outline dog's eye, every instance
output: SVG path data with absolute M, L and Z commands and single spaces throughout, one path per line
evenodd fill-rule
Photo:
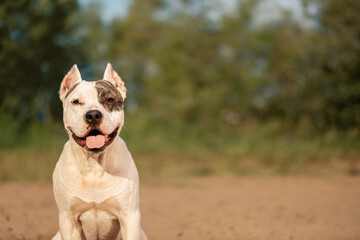
M 80 103 L 78 99 L 74 99 L 72 102 L 72 104 L 76 104 L 76 105 Z
M 109 103 L 113 103 L 114 101 L 114 99 L 112 98 L 108 98 L 107 101 Z

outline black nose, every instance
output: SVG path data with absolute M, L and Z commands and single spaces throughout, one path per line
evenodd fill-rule
M 102 113 L 100 111 L 96 110 L 92 110 L 88 111 L 85 115 L 85 118 L 86 122 L 92 125 L 96 125 L 100 123 L 102 119 Z

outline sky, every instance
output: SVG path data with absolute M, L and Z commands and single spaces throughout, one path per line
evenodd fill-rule
M 294 18 L 300 20 L 303 18 L 302 13 L 302 8 L 300 0 L 265 0 L 259 7 L 257 13 L 257 19 L 258 23 L 267 22 L 278 17 L 281 12 L 281 9 L 288 10 L 293 13 Z M 125 17 L 132 0 L 89 0 L 79 0 L 81 6 L 85 7 L 91 2 L 95 2 L 100 3 L 102 20 L 105 22 L 110 22 L 112 19 Z M 223 5 L 222 11 L 226 12 L 230 12 L 236 5 L 237 0 L 223 0 L 220 1 Z
M 110 22 L 112 19 L 120 17 L 120 18 L 126 16 L 129 7 L 131 3 L 131 0 L 101 0 L 103 1 L 97 0 L 79 0 L 81 6 L 87 6 L 89 3 L 94 2 L 100 3 L 101 8 L 102 18 L 105 22 Z
M 290 11 L 295 19 L 299 20 L 303 20 L 302 3 L 298 0 L 266 0 L 261 3 L 260 4 L 257 10 L 257 21 L 260 23 L 265 23 L 280 16 L 282 11 L 285 10 Z

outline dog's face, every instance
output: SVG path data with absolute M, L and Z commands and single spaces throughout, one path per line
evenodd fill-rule
M 113 141 L 120 131 L 124 123 L 124 102 L 126 95 L 126 89 L 122 81 L 109 63 L 104 74 L 103 79 L 96 82 L 87 82 L 82 80 L 80 73 L 76 65 L 69 71 L 62 81 L 59 93 L 61 99 L 63 103 L 63 118 L 65 127 L 70 137 L 80 146 L 91 153 L 96 153 L 104 151 Z

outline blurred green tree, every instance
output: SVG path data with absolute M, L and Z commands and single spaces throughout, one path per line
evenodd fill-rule
M 125 80 L 128 92 L 128 96 L 127 100 L 129 109 L 137 109 L 137 106 L 145 102 L 147 107 L 151 102 L 146 102 L 146 93 L 155 94 L 144 87 L 144 80 L 147 75 L 146 70 L 148 64 L 154 61 L 154 46 L 157 41 L 163 41 L 163 39 L 159 39 L 160 22 L 156 20 L 155 15 L 158 10 L 164 6 L 164 2 L 160 0 L 152 0 L 148 1 L 134 0 L 125 19 L 115 19 L 111 24 L 109 28 L 109 38 L 106 45 L 108 46 L 107 59 L 115 65 L 121 77 Z
M 29 122 L 34 119 L 39 107 L 42 111 L 42 116 L 46 115 L 50 117 L 49 111 L 50 107 L 57 109 L 53 112 L 60 116 L 61 111 L 57 95 L 58 86 L 66 70 L 74 61 L 81 58 L 81 51 L 77 47 L 81 42 L 75 32 L 77 26 L 75 16 L 78 12 L 78 5 L 76 0 L 57 0 L 53 1 L 47 0 L 26 0 L 12 1 L 1 1 L 0 10 L 0 105 L 2 111 L 2 115 L 7 114 L 13 119 L 24 124 Z M 39 120 L 45 120 L 41 116 Z
M 306 60 L 306 62 L 313 64 L 310 67 L 311 71 L 306 71 L 307 80 L 305 90 L 305 94 L 311 91 L 319 94 L 312 94 L 311 103 L 316 105 L 318 113 L 313 115 L 318 122 L 326 126 L 332 126 L 344 129 L 354 127 L 360 127 L 360 23 L 360 1 L 344 0 L 342 1 L 330 0 L 328 1 L 322 1 L 320 5 L 318 19 L 319 24 L 314 36 L 311 40 L 314 43 L 310 45 Z M 311 82 L 318 82 L 314 84 Z
M 110 28 L 109 48 L 108 55 L 112 62 L 119 66 L 130 91 L 135 90 L 129 95 L 140 106 L 161 124 L 165 122 L 168 126 L 193 124 L 205 128 L 221 126 L 224 121 L 229 125 L 239 124 L 240 115 L 244 116 L 251 101 L 250 93 L 254 88 L 247 69 L 251 60 L 249 51 L 246 44 L 250 43 L 249 35 L 252 16 L 252 11 L 256 4 L 248 2 L 238 7 L 239 12 L 228 18 L 222 23 L 220 19 L 215 21 L 209 18 L 209 13 L 217 5 L 196 4 L 192 1 L 178 1 L 177 8 L 173 8 L 165 1 L 134 1 L 126 19 L 114 21 Z
M 238 7 L 230 13 L 216 19 L 211 18 L 211 14 L 217 7 L 216 2 L 184 0 L 173 1 L 159 0 L 142 1 L 134 0 L 125 19 L 116 19 L 109 24 L 102 23 L 99 12 L 99 5 L 93 4 L 80 12 L 76 0 L 56 1 L 29 1 L 5 1 L 0 7 L 0 59 L 2 66 L 0 70 L 0 106 L 2 112 L 10 112 L 11 119 L 17 118 L 25 122 L 30 120 L 39 107 L 46 110 L 51 109 L 54 117 L 60 120 L 61 112 L 57 92 L 60 80 L 73 63 L 78 63 L 85 80 L 97 80 L 88 77 L 101 76 L 106 63 L 111 61 L 125 81 L 128 89 L 127 110 L 134 113 L 138 109 L 161 126 L 195 127 L 203 130 L 226 128 L 232 131 L 247 121 L 265 121 L 271 118 L 279 119 L 293 126 L 305 121 L 310 122 L 312 127 L 327 128 L 350 128 L 359 126 L 360 92 L 359 82 L 360 48 L 359 1 L 346 0 L 342 1 L 331 0 L 321 1 L 303 0 L 308 4 L 315 4 L 316 8 L 311 26 L 304 27 L 287 12 L 277 21 L 257 25 L 255 11 L 260 1 L 239 1 Z M 39 106 L 44 103 L 51 103 L 46 106 Z
M 273 32 L 272 36 L 276 36 L 279 48 L 273 54 L 279 61 L 272 59 L 267 74 L 273 81 L 277 92 L 268 100 L 267 105 L 263 110 L 271 116 L 276 116 L 293 125 L 303 121 L 310 123 L 312 128 L 322 130 L 330 128 L 346 129 L 360 127 L 360 14 L 360 2 L 349 0 L 338 1 L 334 0 L 326 1 L 305 1 L 305 10 L 309 4 L 316 7 L 316 13 L 307 16 L 312 19 L 312 26 L 308 29 L 301 29 L 295 26 L 277 28 L 280 33 Z M 281 59 L 284 51 L 288 53 Z

